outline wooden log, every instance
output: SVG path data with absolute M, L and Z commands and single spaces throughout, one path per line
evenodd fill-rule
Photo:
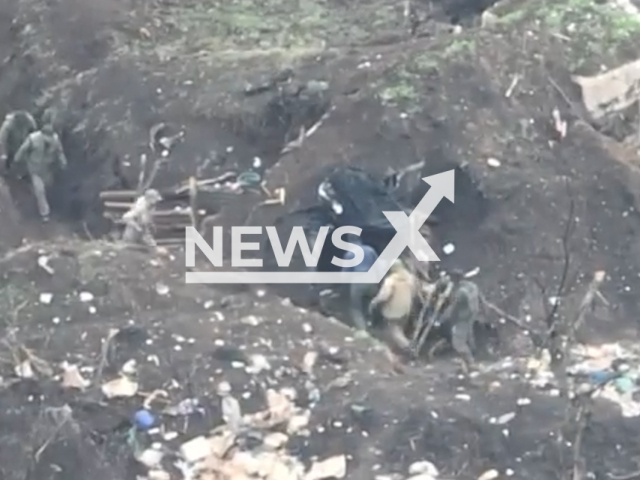
M 105 200 L 109 199 L 113 200 L 126 199 L 131 199 L 135 200 L 137 196 L 137 192 L 134 190 L 120 190 L 118 191 L 102 191 L 99 195 L 100 199 Z
M 125 202 L 121 202 L 108 201 L 104 202 L 104 208 L 107 209 L 127 210 L 131 208 L 133 205 L 133 203 Z

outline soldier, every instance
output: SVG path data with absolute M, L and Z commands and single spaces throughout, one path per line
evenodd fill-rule
M 375 296 L 379 288 L 379 284 L 360 284 L 354 283 L 349 285 L 349 310 L 352 326 L 361 331 L 367 331 L 367 320 L 365 316 L 370 302 Z M 343 267 L 342 272 L 368 272 L 378 258 L 378 253 L 370 246 L 364 244 L 350 237 L 349 242 L 360 246 L 364 252 L 364 257 L 360 264 L 353 267 Z M 349 252 L 344 259 L 352 259 L 351 254 Z
M 157 204 L 161 201 L 162 197 L 156 189 L 148 189 L 136 201 L 129 211 L 123 215 L 122 219 L 125 221 L 125 228 L 122 237 L 123 241 L 129 243 L 141 243 L 154 247 L 156 243 L 152 233 L 153 221 L 153 213 Z
M 51 185 L 53 178 L 52 168 L 57 161 L 64 170 L 67 166 L 67 160 L 61 143 L 58 136 L 53 129 L 53 125 L 47 122 L 40 130 L 30 133 L 18 150 L 15 155 L 13 167 L 20 169 L 26 168 L 31 180 L 40 215 L 45 222 L 49 220 L 50 209 L 47 199 L 46 190 Z
M 474 325 L 480 320 L 480 306 L 481 296 L 479 288 L 474 282 L 464 279 L 460 273 L 455 272 L 451 275 L 444 275 L 432 285 L 432 293 L 427 300 L 429 305 L 425 317 L 433 318 L 435 328 L 446 337 L 437 342 L 431 349 L 431 355 L 444 342 L 448 342 L 462 359 L 464 369 L 468 372 L 475 362 L 473 352 L 475 348 Z M 418 329 L 423 331 L 419 333 L 419 340 L 411 346 L 417 356 L 426 338 L 427 330 L 423 330 L 426 325 L 417 325 Z
M 16 154 L 23 143 L 30 134 L 37 130 L 37 126 L 35 120 L 29 112 L 22 110 L 18 110 L 7 114 L 0 128 L 0 165 L 9 170 Z

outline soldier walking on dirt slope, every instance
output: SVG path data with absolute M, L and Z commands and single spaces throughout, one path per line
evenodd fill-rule
M 16 154 L 19 149 L 28 136 L 33 132 L 37 130 L 37 126 L 33 116 L 28 112 L 23 110 L 19 110 L 8 113 L 0 127 L 0 167 L 9 170 Z
M 30 177 L 39 212 L 44 222 L 49 220 L 50 208 L 47 200 L 46 189 L 51 186 L 53 179 L 53 167 L 57 162 L 63 170 L 67 168 L 67 160 L 63 148 L 58 136 L 54 130 L 52 122 L 48 119 L 41 129 L 30 134 L 19 149 L 14 158 L 14 167 L 18 168 L 20 175 L 25 167 Z

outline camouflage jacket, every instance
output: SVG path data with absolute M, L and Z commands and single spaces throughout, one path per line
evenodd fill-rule
M 52 167 L 57 161 L 63 169 L 67 167 L 67 160 L 60 141 L 57 134 L 49 135 L 41 131 L 37 131 L 30 134 L 19 149 L 15 156 L 14 162 L 21 168 L 25 163 L 29 174 L 41 176 L 44 180 L 48 180 L 52 173 Z

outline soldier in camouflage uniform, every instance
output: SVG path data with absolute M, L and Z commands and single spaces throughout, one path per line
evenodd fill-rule
M 30 133 L 15 155 L 13 168 L 19 169 L 19 174 L 25 168 L 30 176 L 40 215 L 44 221 L 48 221 L 50 212 L 46 191 L 51 186 L 53 179 L 53 168 L 57 162 L 64 170 L 67 166 L 67 160 L 58 136 L 55 132 L 51 123 L 46 123 L 40 130 Z
M 23 143 L 30 134 L 38 129 L 33 116 L 28 112 L 23 110 L 19 110 L 8 113 L 0 127 L 0 166 L 9 169 L 17 152 Z
M 157 204 L 161 201 L 162 197 L 156 189 L 148 189 L 136 201 L 129 211 L 123 215 L 122 219 L 125 221 L 125 228 L 122 236 L 122 240 L 127 243 L 133 243 L 135 244 L 142 243 L 152 247 L 157 246 L 152 233 L 153 221 L 153 214 Z

